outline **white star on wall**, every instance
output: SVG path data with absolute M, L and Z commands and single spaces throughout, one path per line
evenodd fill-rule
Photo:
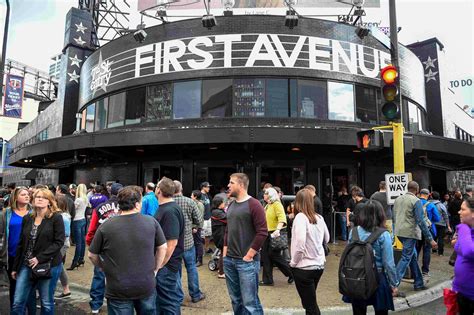
M 68 73 L 68 74 L 70 77 L 69 82 L 74 81 L 77 83 L 79 83 L 78 80 L 80 77 L 81 76 L 77 74 L 75 70 L 71 73 Z
M 83 41 L 80 35 L 78 38 L 74 38 L 74 41 L 78 44 L 82 46 L 86 43 L 84 40 Z
M 426 83 L 432 80 L 436 81 L 436 76 L 438 72 L 437 71 L 433 72 L 430 70 L 432 69 L 430 69 L 427 74 L 423 75 L 426 77 Z
M 69 57 L 69 58 L 71 61 L 71 66 L 75 66 L 75 65 L 79 68 L 80 68 L 80 64 L 82 61 L 81 59 L 77 58 L 77 54 L 73 57 Z
M 437 59 L 438 58 L 431 59 L 431 58 L 429 55 L 427 61 L 423 62 L 422 62 L 425 66 L 425 70 L 426 70 L 432 67 L 432 68 L 436 69 L 436 65 L 435 67 L 434 63 Z
M 86 33 L 84 31 L 88 29 L 84 26 L 83 25 L 81 21 L 79 24 L 75 24 L 76 28 L 76 32 L 80 32 L 84 34 Z

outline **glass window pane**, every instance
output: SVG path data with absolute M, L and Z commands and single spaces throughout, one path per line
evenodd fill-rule
M 335 82 L 328 82 L 328 93 L 329 115 L 329 120 L 335 120 L 354 121 L 354 87 L 352 84 L 348 84 Z
M 426 122 L 425 118 L 424 111 L 419 108 L 418 111 L 419 122 L 420 126 L 420 130 L 425 131 L 427 130 L 426 126 Z
M 141 88 L 137 89 L 127 91 L 126 101 L 125 120 L 126 125 L 139 123 L 144 120 L 145 110 L 146 88 Z
M 410 102 L 408 102 L 408 108 L 409 126 L 409 130 L 412 132 L 419 132 L 420 128 L 419 127 L 418 108 L 416 105 Z
M 197 81 L 180 82 L 174 83 L 173 98 L 173 119 L 194 118 L 199 118 L 201 113 L 201 80 Z
M 327 119 L 327 86 L 326 82 L 318 81 L 298 80 L 298 117 L 312 118 Z
M 291 117 L 298 117 L 298 81 L 295 79 L 291 79 L 289 80 L 290 90 L 290 105 Z
M 95 108 L 95 104 L 92 104 L 88 106 L 86 110 L 86 115 L 85 128 L 87 132 L 93 132 L 94 130 L 94 126 Z
M 265 114 L 265 79 L 235 79 L 233 85 L 234 96 L 233 101 L 233 116 L 238 117 L 263 117 Z
M 126 97 L 126 93 L 121 93 L 110 96 L 109 101 L 108 124 L 108 128 L 110 128 L 124 125 Z
M 105 98 L 98 101 L 97 100 L 96 110 L 95 131 L 101 130 L 105 128 L 106 128 L 107 121 L 108 105 L 108 98 Z
M 373 124 L 377 124 L 377 117 L 376 94 L 376 89 L 367 87 L 360 86 L 356 86 L 356 109 L 357 121 L 369 123 Z
M 171 119 L 172 107 L 172 93 L 171 84 L 162 84 L 160 85 L 155 85 L 147 87 L 146 119 L 148 121 L 153 121 L 163 119 Z
M 266 98 L 265 117 L 289 117 L 288 108 L 288 79 L 266 79 Z
M 232 79 L 224 79 L 222 80 L 206 80 L 202 81 L 202 117 L 230 117 L 232 112 Z

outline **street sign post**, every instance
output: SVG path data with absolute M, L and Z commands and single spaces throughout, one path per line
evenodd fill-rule
M 411 173 L 400 173 L 398 174 L 385 174 L 385 180 L 387 187 L 387 202 L 390 206 L 394 204 L 396 198 L 408 192 L 407 191 L 408 182 L 411 180 Z

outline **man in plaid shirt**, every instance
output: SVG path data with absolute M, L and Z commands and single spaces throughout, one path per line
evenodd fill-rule
M 174 200 L 179 206 L 182 209 L 185 223 L 184 228 L 184 249 L 183 258 L 188 276 L 188 291 L 191 297 L 193 303 L 197 303 L 205 298 L 205 295 L 201 291 L 199 287 L 199 279 L 196 264 L 196 256 L 193 235 L 193 228 L 202 225 L 203 221 L 203 216 L 196 203 L 190 198 L 183 196 L 182 191 L 182 184 L 176 180 L 174 181 L 175 187 L 175 195 L 173 196 Z

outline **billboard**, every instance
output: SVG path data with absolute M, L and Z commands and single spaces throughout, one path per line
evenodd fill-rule
M 206 10 L 202 0 L 138 0 L 138 11 L 141 12 L 150 9 L 158 9 L 159 6 L 166 6 L 166 9 L 182 10 L 193 9 L 199 9 Z M 233 8 L 281 8 L 286 6 L 284 0 L 234 0 Z M 351 0 L 344 1 L 330 0 L 299 0 L 290 2 L 296 2 L 295 7 L 313 7 L 324 8 L 322 7 L 331 8 L 345 7 L 352 4 Z M 214 0 L 209 2 L 211 8 L 215 9 L 224 8 L 224 0 Z M 380 7 L 380 0 L 366 0 L 363 7 Z
M 22 108 L 24 89 L 24 77 L 19 76 L 10 74 L 7 74 L 5 84 L 5 93 L 3 105 L 3 117 L 22 118 Z

